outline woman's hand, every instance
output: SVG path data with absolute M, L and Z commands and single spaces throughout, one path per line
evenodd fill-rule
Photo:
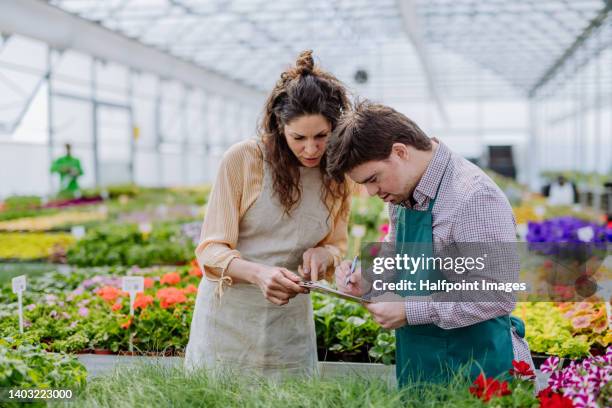
M 329 266 L 333 261 L 332 256 L 328 250 L 322 247 L 314 247 L 316 248 L 311 248 L 305 251 L 303 255 L 303 262 L 301 270 L 304 280 L 312 281 L 316 281 L 323 277 Z
M 361 297 L 363 293 L 361 274 L 360 267 L 357 267 L 351 275 L 348 284 L 345 285 L 346 281 L 346 277 L 349 275 L 352 262 L 347 260 L 342 262 L 337 266 L 335 271 L 336 283 L 338 289 L 342 292 L 355 296 Z
M 288 303 L 290 299 L 301 293 L 308 293 L 308 290 L 299 286 L 298 283 L 301 282 L 301 278 L 287 269 L 279 267 L 273 267 L 263 266 L 257 275 L 256 283 L 259 287 L 267 300 L 278 305 L 283 305 Z

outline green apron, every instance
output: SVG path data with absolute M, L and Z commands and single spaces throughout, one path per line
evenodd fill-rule
M 519 335 L 524 335 L 524 324 L 518 319 L 506 315 L 469 326 L 455 329 L 443 329 L 433 324 L 415 325 L 406 325 L 396 330 L 396 374 L 400 388 L 412 381 L 419 381 L 443 383 L 448 381 L 459 368 L 469 370 L 463 373 L 474 380 L 483 370 L 487 377 L 493 377 L 506 373 L 512 368 L 513 352 L 510 324 L 514 324 Z M 412 251 L 412 256 L 433 256 L 432 211 L 438 191 L 436 197 L 431 200 L 427 211 L 418 211 L 402 207 L 399 208 L 396 241 L 397 252 L 402 254 Z M 415 281 L 418 288 L 418 281 L 422 279 L 435 280 L 442 277 L 439 271 L 432 272 L 420 270 L 412 275 L 406 273 L 400 278 Z M 418 246 L 418 254 L 414 253 L 414 246 Z

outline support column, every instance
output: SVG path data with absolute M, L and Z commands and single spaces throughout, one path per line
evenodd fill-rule
M 131 68 L 128 72 L 128 87 L 129 121 L 130 130 L 129 134 L 130 139 L 129 166 L 129 173 L 130 181 L 133 185 L 135 182 L 135 172 L 134 168 L 136 149 L 135 131 L 136 125 L 135 121 L 134 108 L 133 81 L 134 72 Z
M 530 128 L 528 143 L 528 185 L 532 191 L 540 191 L 538 158 L 539 160 L 538 143 L 539 131 L 537 97 L 533 96 L 528 99 L 529 107 L 529 130 Z
M 163 177 L 162 160 L 160 148 L 163 141 L 163 137 L 161 129 L 161 113 L 162 95 L 161 97 L 162 90 L 161 90 L 163 82 L 162 78 L 158 78 L 157 85 L 155 101 L 155 116 L 154 123 L 155 139 L 155 147 L 157 162 L 156 168 L 157 178 L 157 186 L 159 187 L 163 185 Z
M 49 166 L 53 163 L 54 157 L 54 121 L 53 108 L 52 71 L 52 55 L 54 51 L 52 47 L 48 46 L 47 49 L 47 115 L 48 125 L 47 123 L 48 139 L 47 144 L 48 148 Z M 54 190 L 53 181 L 53 175 L 50 176 L 49 183 L 49 195 L 53 194 Z
M 91 89 L 92 117 L 92 131 L 93 141 L 94 177 L 95 187 L 99 187 L 100 185 L 99 151 L 98 150 L 98 115 L 97 92 L 97 86 L 96 65 L 98 61 L 95 57 L 92 61 L 91 72 Z

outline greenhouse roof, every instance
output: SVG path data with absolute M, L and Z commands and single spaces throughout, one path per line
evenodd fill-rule
M 292 62 L 301 49 L 313 49 L 323 65 L 357 88 L 368 86 L 366 94 L 398 100 L 428 98 L 433 86 L 448 98 L 525 96 L 534 91 L 558 73 L 559 68 L 581 48 L 581 58 L 586 60 L 609 44 L 610 34 L 589 47 L 582 47 L 596 30 L 610 30 L 610 0 L 487 0 L 419 0 L 415 2 L 390 0 L 369 1 L 365 0 L 289 0 L 273 2 L 263 0 L 209 1 L 185 0 L 109 0 L 102 2 L 83 0 L 50 0 L 51 4 L 153 47 L 262 90 L 270 89 L 282 69 Z M 368 82 L 359 84 L 354 78 L 359 69 L 367 72 Z

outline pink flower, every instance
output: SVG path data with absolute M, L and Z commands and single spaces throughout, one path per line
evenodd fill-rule
M 78 312 L 79 315 L 83 317 L 87 317 L 89 314 L 89 309 L 85 307 L 81 307 Z
M 172 286 L 178 284 L 181 280 L 180 276 L 177 272 L 173 272 L 171 273 L 166 274 L 161 278 L 160 282 L 162 285 L 166 284 Z
M 589 327 L 590 321 L 589 317 L 585 316 L 580 316 L 573 319 L 572 320 L 572 324 L 575 329 L 580 329 L 584 328 Z
M 553 356 L 547 358 L 544 362 L 540 367 L 540 370 L 544 373 L 548 373 L 556 370 L 558 366 L 559 362 L 559 357 Z
M 548 382 L 549 386 L 555 391 L 558 391 L 562 389 L 566 384 L 566 375 L 564 374 L 560 371 L 554 371 L 549 378 Z

